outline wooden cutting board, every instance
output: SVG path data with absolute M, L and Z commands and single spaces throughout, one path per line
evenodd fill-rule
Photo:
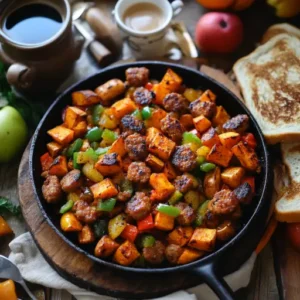
M 88 288 L 81 283 L 91 281 L 104 289 L 97 289 L 98 292 L 109 291 L 110 295 L 114 295 L 116 291 L 121 291 L 123 295 L 135 293 L 140 296 L 143 294 L 146 298 L 147 294 L 144 291 L 149 289 L 158 295 L 167 293 L 178 289 L 178 286 L 185 288 L 189 286 L 191 282 L 195 284 L 199 283 L 195 278 L 183 276 L 179 276 L 166 278 L 149 278 L 145 281 L 135 278 L 125 278 L 115 272 L 111 272 L 105 268 L 95 267 L 90 259 L 70 248 L 55 232 L 45 221 L 45 219 L 36 201 L 29 178 L 29 168 L 28 161 L 29 147 L 25 150 L 19 171 L 19 191 L 20 201 L 27 224 L 38 246 L 45 256 L 48 261 L 62 274 L 66 276 L 72 276 L 72 281 L 83 287 Z M 283 230 L 279 230 L 274 239 L 274 258 L 279 289 L 283 299 L 290 299 L 294 300 L 299 299 L 300 289 L 298 285 L 298 280 L 300 272 L 300 255 L 291 248 L 285 238 Z M 240 91 L 235 84 L 230 80 L 228 76 L 221 71 L 205 66 L 201 66 L 200 71 L 220 82 L 234 93 L 241 99 Z M 65 259 L 72 256 L 72 259 Z M 164 280 L 164 285 L 160 284 Z
M 141 276 L 137 274 L 129 274 L 98 265 L 92 260 L 80 251 L 73 248 L 61 238 L 54 228 L 49 225 L 37 201 L 35 200 L 36 196 L 30 179 L 29 164 L 29 145 L 23 155 L 19 170 L 18 183 L 19 197 L 24 218 L 35 241 L 45 258 L 57 271 L 57 272 L 70 281 L 84 288 L 93 290 L 99 293 L 114 296 L 141 298 L 150 298 L 171 293 L 180 289 L 184 289 L 197 285 L 201 283 L 198 277 L 185 272 L 165 275 L 154 274 L 145 275 Z M 229 82 L 225 74 L 219 71 L 214 74 L 210 73 L 214 78 L 230 88 Z M 207 73 L 214 71 L 210 68 L 202 71 Z

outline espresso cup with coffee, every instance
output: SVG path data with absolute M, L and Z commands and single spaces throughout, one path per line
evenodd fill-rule
M 117 25 L 118 25 L 129 46 L 137 58 L 148 58 L 156 56 L 162 56 L 166 53 L 166 49 L 168 42 L 166 38 L 166 34 L 173 17 L 180 13 L 183 6 L 183 2 L 179 0 L 176 0 L 170 3 L 166 0 L 119 0 L 115 8 L 114 13 Z

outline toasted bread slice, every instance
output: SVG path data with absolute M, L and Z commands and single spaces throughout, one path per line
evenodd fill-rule
M 289 144 L 282 144 L 281 147 L 283 161 L 286 167 L 286 177 L 289 183 L 283 189 L 282 195 L 275 205 L 275 214 L 278 221 L 285 222 L 300 222 L 300 143 L 291 143 Z
M 279 23 L 281 24 L 277 24 L 270 26 L 263 36 L 262 40 L 262 44 L 266 43 L 268 41 L 278 34 L 282 34 L 285 33 L 291 36 L 292 36 L 296 37 L 300 39 L 300 29 L 287 23 Z
M 242 91 L 245 103 L 255 117 L 261 128 L 268 143 L 273 144 L 280 142 L 295 142 L 300 141 L 300 39 L 285 34 L 281 34 L 276 36 L 247 56 L 238 60 L 235 64 L 233 69 Z

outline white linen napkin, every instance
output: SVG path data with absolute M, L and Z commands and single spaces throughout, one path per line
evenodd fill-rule
M 37 248 L 29 232 L 27 232 L 14 239 L 9 245 L 11 251 L 9 258 L 12 262 L 16 264 L 25 280 L 55 289 L 62 289 L 66 290 L 74 296 L 78 300 L 113 300 L 114 298 L 97 294 L 80 288 L 62 278 L 45 260 L 40 252 Z M 215 295 L 205 283 L 185 291 L 179 291 L 160 298 L 156 298 L 156 300 L 214 300 L 218 298 Z M 253 253 L 249 260 L 243 264 L 239 270 L 225 277 L 226 282 L 229 284 L 234 291 L 247 286 L 249 283 L 251 274 L 256 258 L 256 254 Z

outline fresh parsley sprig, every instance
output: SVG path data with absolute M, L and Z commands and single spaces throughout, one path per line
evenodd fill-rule
M 20 216 L 21 214 L 21 210 L 19 205 L 17 205 L 13 204 L 10 200 L 4 197 L 0 197 L 0 215 L 3 215 L 8 213 L 13 215 L 16 216 Z

